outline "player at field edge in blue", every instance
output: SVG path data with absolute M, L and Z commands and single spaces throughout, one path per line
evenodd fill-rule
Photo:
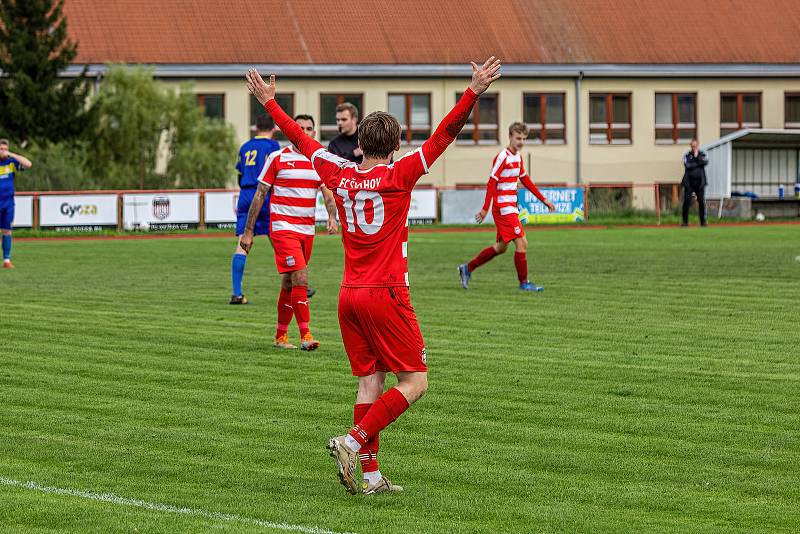
M 15 191 L 15 177 L 17 172 L 30 168 L 32 164 L 30 160 L 20 155 L 10 152 L 8 139 L 0 139 L 0 232 L 2 236 L 3 268 L 10 269 L 14 267 L 11 261 L 12 231 L 15 203 L 14 199 Z
M 229 304 L 247 304 L 249 300 L 243 295 L 242 282 L 247 255 L 240 245 L 238 236 L 243 234 L 246 226 L 249 209 L 255 194 L 258 184 L 258 176 L 264 164 L 270 153 L 280 150 L 280 144 L 272 138 L 275 128 L 273 119 L 267 115 L 259 115 L 256 120 L 256 135 L 241 146 L 236 167 L 239 174 L 238 180 L 240 188 L 240 192 L 237 205 L 237 219 L 236 228 L 237 244 L 235 252 L 232 258 L 231 270 L 232 276 L 232 295 Z M 267 199 L 258 215 L 254 230 L 254 235 L 269 235 L 269 199 Z

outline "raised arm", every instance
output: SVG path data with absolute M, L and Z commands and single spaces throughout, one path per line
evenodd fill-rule
M 471 83 L 454 107 L 444 118 L 431 136 L 422 146 L 422 154 L 428 168 L 440 157 L 445 150 L 456 138 L 463 128 L 480 94 L 486 91 L 493 81 L 501 76 L 500 72 L 501 63 L 492 55 L 480 68 L 476 63 L 471 63 L 473 71 Z
M 265 108 L 281 131 L 303 155 L 310 159 L 318 149 L 324 148 L 319 142 L 308 136 L 292 118 L 284 112 L 274 99 L 276 91 L 275 75 L 270 75 L 269 85 L 266 83 L 256 69 L 249 69 L 246 76 L 248 89 Z

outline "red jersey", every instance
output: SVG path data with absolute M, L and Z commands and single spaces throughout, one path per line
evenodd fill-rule
M 270 202 L 270 223 L 272 232 L 287 231 L 305 235 L 315 235 L 315 212 L 317 191 L 322 182 L 308 159 L 290 145 L 281 150 L 271 153 L 265 163 L 258 177 L 258 181 L 272 187 Z
M 412 189 L 421 176 L 427 173 L 428 167 L 421 148 L 411 152 L 389 165 L 379 165 L 367 170 L 360 170 L 356 164 L 332 154 L 323 149 L 318 149 L 311 158 L 315 168 L 327 187 L 333 192 L 342 226 L 342 238 L 345 250 L 345 268 L 342 287 L 375 287 L 408 286 L 407 250 L 408 242 L 408 213 L 410 206 Z
M 411 191 L 418 180 L 453 141 L 465 123 L 478 97 L 469 87 L 460 100 L 423 145 L 389 165 L 379 165 L 367 170 L 358 169 L 358 165 L 330 153 L 316 141 L 307 136 L 273 99 L 266 103 L 265 108 L 281 130 L 302 153 L 308 157 L 325 185 L 333 192 L 342 226 L 342 236 L 345 252 L 344 287 L 387 287 L 408 285 L 407 255 L 408 225 L 407 220 L 411 197 Z

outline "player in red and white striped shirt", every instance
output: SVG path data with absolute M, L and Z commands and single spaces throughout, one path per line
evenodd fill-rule
M 291 145 L 269 155 L 258 177 L 258 189 L 251 205 L 246 228 L 241 241 L 242 248 L 247 252 L 252 245 L 253 226 L 256 220 L 249 215 L 258 214 L 267 192 L 271 187 L 270 213 L 271 239 L 278 271 L 282 276 L 275 341 L 275 347 L 290 349 L 297 348 L 288 341 L 288 327 L 294 314 L 300 331 L 302 350 L 313 350 L 319 347 L 319 343 L 310 332 L 310 313 L 307 294 L 308 278 L 307 265 L 310 260 L 315 232 L 315 217 L 317 189 L 322 191 L 328 213 L 328 233 L 337 232 L 335 205 L 331 192 L 324 186 L 309 160 Z M 307 135 L 315 137 L 315 123 L 311 115 L 297 115 L 294 120 Z
M 484 206 L 475 218 L 479 224 L 484 220 L 492 203 L 492 214 L 497 231 L 495 244 L 483 250 L 469 263 L 460 265 L 458 269 L 462 287 L 467 289 L 473 271 L 480 266 L 506 251 L 509 243 L 513 241 L 515 248 L 514 261 L 518 276 L 521 291 L 542 291 L 543 287 L 536 285 L 528 280 L 527 251 L 527 240 L 520 220 L 517 199 L 517 180 L 521 181 L 551 212 L 555 210 L 554 205 L 544 197 L 525 171 L 520 151 L 523 147 L 529 131 L 526 125 L 517 121 L 509 126 L 509 145 L 501 151 L 494 159 L 490 178 L 488 182 Z
M 461 131 L 478 98 L 499 75 L 500 63 L 492 57 L 481 67 L 473 63 L 472 81 L 460 99 L 429 138 L 419 148 L 392 162 L 392 154 L 399 149 L 402 129 L 397 119 L 385 112 L 371 112 L 359 125 L 359 146 L 363 152 L 363 163 L 356 164 L 331 154 L 297 127 L 275 101 L 275 79 L 272 75 L 268 85 L 253 68 L 247 74 L 248 88 L 265 107 L 282 131 L 312 162 L 324 183 L 333 191 L 343 228 L 342 237 L 345 253 L 345 268 L 338 309 L 342 337 L 353 374 L 358 377 L 358 391 L 354 408 L 354 425 L 347 434 L 330 439 L 328 448 L 337 465 L 340 480 L 350 492 L 370 494 L 403 490 L 381 475 L 377 461 L 379 433 L 421 397 L 427 389 L 426 353 L 416 316 L 409 297 L 407 261 L 408 217 L 412 189 Z M 355 478 L 355 463 L 360 460 L 365 482 L 360 489 Z M 397 375 L 397 385 L 384 391 L 387 372 Z

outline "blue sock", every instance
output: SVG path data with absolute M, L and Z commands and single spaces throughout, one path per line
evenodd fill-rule
M 236 296 L 242 296 L 242 282 L 247 255 L 237 253 L 233 255 L 231 268 L 232 270 L 232 285 L 233 289 L 232 294 Z
M 2 237 L 2 242 L 3 260 L 10 260 L 11 254 L 12 240 L 12 236 L 3 234 Z

